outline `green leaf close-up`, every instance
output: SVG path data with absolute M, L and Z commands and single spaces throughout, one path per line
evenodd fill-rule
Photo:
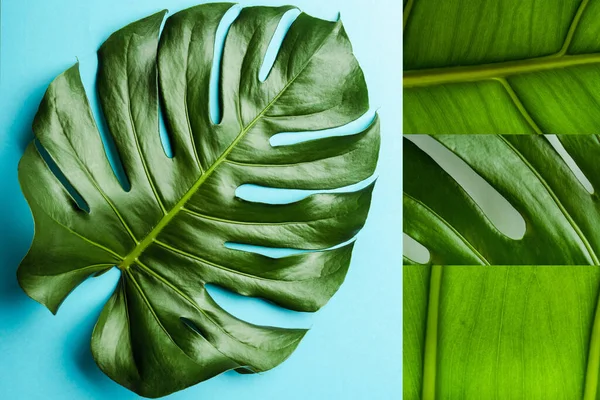
M 600 358 L 600 317 L 597 310 L 597 301 L 600 290 L 600 267 L 530 266 L 405 266 L 403 272 L 403 359 L 403 391 L 405 400 L 463 399 L 468 400 L 499 399 L 566 400 L 594 400 L 598 398 L 598 385 Z
M 525 230 L 520 237 L 510 237 L 496 225 L 467 191 L 423 149 L 405 136 L 403 155 L 403 232 L 425 247 L 430 253 L 430 264 L 450 265 L 600 265 L 600 165 L 597 160 L 600 153 L 600 139 L 594 135 L 564 135 L 555 137 L 592 187 L 586 188 L 547 136 L 529 135 L 432 135 L 430 138 L 454 155 L 509 203 L 524 220 Z
M 91 348 L 96 364 L 114 381 L 145 397 L 161 397 L 233 369 L 244 374 L 266 371 L 282 363 L 296 348 L 307 330 L 257 326 L 238 319 L 221 308 L 207 292 L 205 284 L 214 284 L 242 295 L 263 298 L 287 309 L 310 312 L 321 309 L 342 284 L 350 262 L 354 237 L 366 221 L 374 183 L 353 192 L 316 193 L 293 203 L 279 204 L 246 201 L 236 196 L 236 189 L 244 184 L 291 189 L 330 190 L 358 183 L 373 175 L 379 151 L 379 122 L 377 116 L 366 130 L 352 135 L 314 139 L 286 145 L 272 145 L 270 139 L 278 133 L 323 131 L 355 121 L 370 109 L 365 81 L 341 22 L 328 22 L 301 13 L 288 31 L 266 80 L 258 79 L 268 46 L 283 14 L 294 7 L 244 7 L 227 34 L 219 74 L 219 121 L 208 111 L 216 32 L 222 17 L 234 4 L 216 3 L 193 7 L 169 16 L 161 30 L 165 12 L 157 13 L 118 30 L 100 46 L 97 82 L 100 105 L 131 188 L 123 189 L 111 168 L 76 65 L 61 74 L 50 84 L 32 124 L 36 141 L 29 144 L 19 164 L 19 180 L 35 220 L 35 237 L 18 270 L 18 282 L 28 295 L 56 313 L 61 303 L 78 284 L 117 265 L 122 278 L 102 311 L 92 335 Z M 229 242 L 274 248 L 310 250 L 278 259 L 225 246 Z M 174 156 L 166 156 L 159 134 L 159 111 L 162 106 Z
M 459 0 L 407 0 L 404 7 L 404 74 L 403 123 L 404 133 L 421 134 L 595 134 L 600 132 L 600 2 L 593 0 L 507 0 L 485 1 Z
M 429 259 L 419 264 L 405 251 L 403 293 L 403 391 L 406 399 L 574 399 L 595 400 L 599 397 L 598 382 L 600 375 L 600 318 L 598 304 L 600 289 L 600 202 L 598 194 L 600 171 L 597 160 L 600 153 L 600 139 L 595 135 L 410 135 L 405 137 L 403 151 L 403 230 L 406 236 L 426 249 Z M 490 209 L 479 193 L 473 190 L 472 182 L 488 187 L 505 200 L 524 221 L 524 231 L 518 235 L 509 234 L 496 217 L 509 219 L 509 212 Z M 481 180 L 477 182 L 466 170 Z

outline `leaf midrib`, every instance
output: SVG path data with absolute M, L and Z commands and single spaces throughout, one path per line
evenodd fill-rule
M 437 364 L 438 340 L 439 318 L 443 267 L 440 265 L 435 265 L 431 267 L 427 308 L 424 350 L 422 400 L 435 400 L 436 394 Z
M 473 82 L 516 75 L 584 65 L 600 64 L 600 53 L 592 53 L 576 55 L 560 55 L 558 53 L 548 56 L 539 57 L 495 63 L 465 66 L 447 67 L 405 71 L 403 77 L 403 88 L 431 86 L 452 83 Z

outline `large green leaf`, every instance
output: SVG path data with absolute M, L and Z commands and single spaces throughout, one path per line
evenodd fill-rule
M 66 296 L 84 279 L 118 265 L 122 279 L 101 314 L 92 336 L 92 353 L 99 366 L 111 379 L 144 396 L 157 397 L 179 390 L 230 369 L 255 372 L 271 369 L 292 354 L 306 330 L 256 326 L 240 320 L 221 309 L 206 292 L 205 284 L 212 283 L 244 295 L 261 297 L 292 310 L 315 311 L 325 304 L 343 282 L 350 260 L 352 244 L 325 250 L 353 238 L 366 220 L 373 185 L 352 193 L 317 193 L 295 203 L 278 205 L 244 201 L 234 195 L 237 187 L 245 183 L 281 188 L 330 189 L 356 183 L 373 175 L 379 147 L 379 125 L 377 119 L 362 133 L 273 147 L 268 140 L 277 133 L 323 130 L 352 122 L 368 110 L 368 97 L 364 78 L 341 22 L 326 22 L 301 13 L 287 34 L 268 78 L 262 83 L 258 77 L 267 48 L 281 18 L 292 7 L 245 7 L 230 29 L 224 47 L 220 85 L 222 120 L 214 124 L 209 117 L 209 94 L 216 30 L 231 4 L 199 5 L 176 14 L 167 19 L 159 44 L 159 31 L 165 12 L 140 20 L 114 33 L 99 49 L 98 91 L 106 121 L 118 149 L 131 189 L 124 191 L 111 170 L 79 76 L 77 64 L 56 78 L 44 97 L 34 123 L 35 136 L 82 200 L 71 194 L 51 171 L 35 144 L 29 145 L 19 165 L 19 178 L 35 219 L 35 239 L 17 274 L 26 293 L 55 312 Z M 225 247 L 225 242 L 316 250 L 279 259 Z M 159 89 L 175 157 L 166 157 L 159 136 Z
M 460 0 L 410 0 L 405 4 L 404 28 L 404 133 L 444 134 L 481 133 L 514 134 L 519 133 L 592 134 L 600 131 L 600 2 L 585 0 L 506 0 L 484 1 Z
M 600 357 L 600 318 L 597 314 L 597 300 L 600 289 L 600 267 L 518 267 L 404 266 L 403 321 L 403 348 L 404 352 L 403 387 L 405 400 L 459 399 L 463 400 L 504 399 L 559 400 L 597 400 Z
M 468 193 L 426 153 L 408 139 L 404 138 L 404 180 L 403 231 L 429 250 L 432 264 L 457 265 L 489 264 L 494 265 L 600 265 L 600 199 L 597 192 L 600 187 L 600 139 L 594 135 L 570 135 L 558 136 L 559 141 L 590 183 L 594 191 L 591 195 L 545 136 L 526 135 L 435 135 L 432 137 L 460 158 L 513 206 L 526 222 L 526 229 L 522 238 L 513 239 L 498 229 Z

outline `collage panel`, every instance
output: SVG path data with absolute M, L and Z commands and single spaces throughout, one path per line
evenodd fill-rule
M 403 389 L 404 399 L 597 399 L 600 368 L 600 321 L 597 315 L 600 280 L 598 255 L 600 251 L 600 206 L 598 202 L 600 141 L 596 135 L 405 135 L 403 142 L 403 235 L 404 239 L 403 298 Z
M 428 266 L 410 265 L 403 268 L 403 353 L 403 399 L 437 399 L 595 399 L 597 395 L 600 353 L 600 316 L 596 313 L 598 293 L 600 288 L 600 267 L 529 266 Z
M 600 333 L 599 298 L 600 234 L 599 171 L 600 137 L 600 0 L 506 0 L 484 1 L 462 0 L 404 0 L 403 32 L 403 398 L 411 400 L 564 399 L 599 399 Z
M 498 0 L 489 2 L 466 0 L 409 0 L 405 2 L 403 24 L 403 133 L 408 134 L 594 134 L 600 132 L 600 42 L 597 38 L 600 33 L 600 2 L 593 0 Z

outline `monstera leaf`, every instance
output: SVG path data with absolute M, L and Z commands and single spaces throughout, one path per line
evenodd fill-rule
M 488 266 L 484 267 L 440 266 L 404 266 L 403 321 L 403 388 L 405 400 L 461 399 L 466 400 L 496 399 L 571 400 L 597 400 L 600 357 L 600 314 L 597 310 L 597 301 L 600 290 L 600 267 Z
M 600 2 L 585 0 L 506 0 L 484 1 L 456 0 L 407 0 L 404 12 L 404 133 L 436 134 L 490 133 L 503 134 L 528 133 L 566 134 L 579 133 L 594 134 L 600 131 Z
M 491 264 L 496 265 L 600 265 L 600 201 L 597 193 L 600 186 L 600 166 L 597 161 L 600 154 L 600 139 L 594 135 L 568 135 L 558 136 L 559 141 L 594 189 L 593 194 L 588 191 L 545 136 L 529 135 L 437 135 L 432 137 L 460 158 L 512 205 L 525 221 L 526 229 L 522 238 L 513 239 L 500 231 L 461 186 L 427 154 L 408 139 L 404 138 L 404 226 L 404 232 L 429 250 L 432 264 L 459 265 Z
M 18 271 L 19 282 L 28 295 L 55 312 L 68 294 L 85 279 L 117 265 L 121 272 L 120 282 L 102 312 L 92 335 L 92 353 L 99 367 L 115 381 L 146 397 L 163 396 L 232 369 L 244 372 L 266 371 L 282 362 L 295 349 L 306 330 L 256 326 L 235 318 L 219 307 L 204 288 L 209 282 L 244 295 L 261 297 L 292 310 L 315 311 L 325 304 L 345 279 L 353 244 L 334 247 L 352 238 L 365 223 L 373 185 L 352 193 L 314 194 L 298 202 L 277 205 L 245 201 L 235 196 L 236 187 L 246 183 L 271 187 L 303 189 L 330 189 L 353 184 L 373 174 L 379 147 L 379 121 L 357 135 L 324 138 L 285 146 L 271 146 L 269 139 L 279 132 L 317 131 L 347 124 L 368 111 L 368 98 L 364 78 L 341 22 L 328 22 L 301 14 L 290 28 L 266 81 L 259 80 L 259 70 L 281 17 L 289 8 L 254 7 L 243 9 L 227 34 L 220 73 L 221 121 L 213 121 L 209 115 L 209 90 L 217 26 L 232 4 L 210 4 L 187 9 L 168 18 L 159 42 L 159 31 L 165 12 L 145 18 L 114 33 L 99 49 L 98 87 L 100 102 L 132 188 L 125 192 L 108 164 L 76 65 L 57 77 L 46 92 L 34 122 L 35 136 L 77 194 L 72 195 L 51 171 L 35 144 L 29 145 L 19 165 L 19 178 L 35 219 L 35 238 Z M 226 242 L 317 250 L 277 259 L 224 247 Z M 159 89 L 174 153 L 172 159 L 166 156 L 159 137 Z

